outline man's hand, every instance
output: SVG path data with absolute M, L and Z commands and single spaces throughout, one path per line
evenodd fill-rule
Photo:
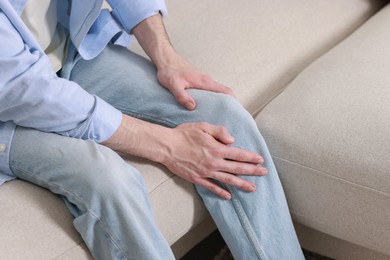
M 187 93 L 186 89 L 193 88 L 228 94 L 233 96 L 233 92 L 230 88 L 216 82 L 209 76 L 201 72 L 187 62 L 176 53 L 170 42 L 164 26 L 162 18 L 159 13 L 144 20 L 135 27 L 132 31 L 140 44 L 146 53 L 151 59 L 158 69 L 157 77 L 161 85 L 170 91 L 175 97 L 178 102 L 188 109 L 191 110 L 195 109 L 196 104 L 193 98 Z
M 125 116 L 122 125 L 114 135 L 104 144 L 118 151 L 146 158 L 163 164 L 175 174 L 195 184 L 201 185 L 225 199 L 231 199 L 231 194 L 219 185 L 215 181 L 236 187 L 249 192 L 256 191 L 255 184 L 238 177 L 238 175 L 254 175 L 259 176 L 268 174 L 266 169 L 258 165 L 263 163 L 263 158 L 257 154 L 230 146 L 234 141 L 233 137 L 222 127 L 201 123 L 184 124 L 172 129 L 144 122 Z M 190 110 L 195 109 L 196 103 L 186 90 L 193 88 L 234 95 L 231 89 L 216 82 L 209 76 L 203 73 L 188 63 L 177 54 L 171 45 L 160 14 L 156 14 L 144 20 L 136 26 L 132 30 L 141 46 L 157 68 L 157 80 L 174 95 L 178 102 Z
M 222 198 L 227 199 L 231 199 L 231 194 L 222 187 L 214 182 L 214 179 L 224 184 L 230 185 L 249 192 L 256 191 L 256 186 L 250 182 L 238 177 L 237 175 L 249 175 L 262 176 L 267 174 L 267 170 L 259 165 L 263 163 L 263 159 L 260 155 L 227 145 L 234 143 L 234 138 L 228 133 L 224 127 L 216 126 L 205 123 L 190 123 L 181 125 L 172 130 L 171 136 L 169 137 L 168 148 L 165 153 L 161 162 L 163 164 L 175 174 L 191 182 L 202 186 L 210 190 Z
M 193 66 L 177 55 L 176 60 L 169 65 L 167 65 L 158 69 L 157 77 L 161 85 L 170 91 L 175 97 L 178 102 L 189 110 L 195 109 L 196 105 L 195 101 L 188 93 L 185 89 L 198 89 L 228 94 L 233 96 L 233 92 L 230 88 L 218 83 L 210 76 L 201 72 Z
M 247 175 L 262 176 L 267 174 L 267 170 L 258 164 L 263 164 L 263 158 L 258 154 L 233 147 L 228 145 L 234 143 L 234 138 L 228 133 L 224 127 L 216 126 L 205 123 L 192 123 L 184 124 L 172 129 L 149 123 L 124 115 L 121 125 L 114 135 L 102 144 L 122 153 L 146 158 L 164 165 L 175 174 L 191 182 L 202 186 L 210 190 L 222 198 L 227 199 L 231 199 L 231 194 L 212 180 L 216 180 L 223 184 L 234 186 L 245 191 L 252 192 L 256 190 L 255 184 L 238 177 L 238 175 Z

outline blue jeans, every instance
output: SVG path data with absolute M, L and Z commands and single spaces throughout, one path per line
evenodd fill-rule
M 207 122 L 212 124 L 225 126 L 235 139 L 234 146 L 256 152 L 263 156 L 268 173 L 267 177 L 242 176 L 257 185 L 257 192 L 250 193 L 224 185 L 233 195 L 230 201 L 223 200 L 203 187 L 195 186 L 230 249 L 235 259 L 304 259 L 294 230 L 283 190 L 270 154 L 264 141 L 251 115 L 233 98 L 227 95 L 198 90 L 188 90 L 198 103 L 195 111 L 189 111 L 178 104 L 172 95 L 157 82 L 155 68 L 149 61 L 119 46 L 108 46 L 97 58 L 87 61 L 80 59 L 76 62 L 70 74 L 70 79 L 77 82 L 89 92 L 97 95 L 126 114 L 154 123 L 172 127 L 188 122 Z M 44 187 L 63 197 L 69 209 L 75 218 L 74 225 L 85 241 L 95 259 L 174 259 L 171 250 L 155 223 L 143 180 L 139 172 L 125 162 L 113 151 L 91 141 L 84 141 L 23 128 L 17 128 L 11 149 L 11 168 L 17 177 Z

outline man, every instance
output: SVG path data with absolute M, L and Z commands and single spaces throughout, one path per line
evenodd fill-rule
M 74 225 L 83 238 L 95 259 L 173 259 L 172 251 L 155 224 L 141 175 L 118 156 L 116 152 L 143 157 L 164 165 L 174 173 L 194 184 L 236 259 L 299 259 L 303 258 L 292 224 L 280 182 L 266 146 L 252 118 L 232 96 L 232 91 L 190 65 L 176 53 L 170 43 L 161 17 L 167 13 L 163 0 L 109 0 L 113 12 L 101 11 L 102 1 L 56 1 L 14 0 L 0 0 L 0 142 L 2 146 L 0 157 L 1 182 L 19 178 L 36 184 L 62 196 L 67 206 L 75 218 Z M 131 33 L 135 36 L 153 63 L 132 53 L 122 46 L 128 46 Z

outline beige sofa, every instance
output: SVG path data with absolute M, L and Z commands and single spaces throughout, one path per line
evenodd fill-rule
M 234 0 L 166 0 L 171 14 L 167 19 L 167 27 L 176 50 L 198 67 L 212 75 L 219 81 L 233 88 L 238 99 L 252 113 L 269 145 L 279 172 L 302 245 L 308 249 L 336 259 L 390 259 L 390 8 L 384 0 L 350 0 L 336 1 L 314 0 L 283 0 L 277 1 L 255 0 L 238 1 Z M 61 199 L 40 188 L 18 180 L 0 186 L 0 259 L 86 259 L 91 258 L 81 239 L 72 226 L 72 218 Z M 192 186 L 156 164 L 133 158 L 128 158 L 144 175 L 158 224 L 178 258 L 215 229 L 214 225 Z M 142 53 L 137 45 L 132 49 Z

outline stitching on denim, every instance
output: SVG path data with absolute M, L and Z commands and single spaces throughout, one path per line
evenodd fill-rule
M 222 185 L 227 189 L 233 194 L 232 199 L 232 203 L 235 210 L 246 235 L 254 248 L 257 255 L 259 259 L 265 260 L 267 259 L 253 232 L 253 230 L 249 222 L 244 210 L 235 190 L 226 185 Z
M 53 182 L 50 182 L 44 178 L 40 176 L 36 175 L 32 175 L 32 178 L 38 179 L 47 183 L 50 183 L 56 187 L 60 190 L 71 195 L 72 196 L 77 200 L 83 204 L 88 212 L 90 214 L 103 226 L 108 237 L 111 242 L 118 250 L 122 255 L 123 259 L 127 259 L 124 252 L 121 247 L 118 246 L 115 241 L 114 237 L 109 231 L 109 229 L 105 224 L 87 205 L 82 198 L 81 198 L 76 194 L 73 193 L 57 183 Z M 29 175 L 29 171 L 22 169 L 17 166 L 13 166 L 12 168 L 17 170 L 27 175 Z
M 239 218 L 240 222 L 243 227 L 246 234 L 250 242 L 255 249 L 257 255 L 258 255 L 259 259 L 266 260 L 265 255 L 253 233 L 252 227 L 247 219 L 246 215 L 238 198 L 233 198 L 236 196 L 232 196 L 232 202 L 233 206 Z M 170 127 L 174 127 L 178 125 L 170 121 L 161 119 L 162 118 L 157 118 L 152 115 L 144 114 L 133 111 L 117 106 L 115 107 L 129 115 L 136 117 L 140 119 L 144 119 L 150 122 L 153 122 L 165 125 Z M 236 193 L 227 187 L 234 195 Z M 169 180 L 170 178 L 166 179 L 162 184 Z M 157 186 L 151 193 L 159 187 Z

